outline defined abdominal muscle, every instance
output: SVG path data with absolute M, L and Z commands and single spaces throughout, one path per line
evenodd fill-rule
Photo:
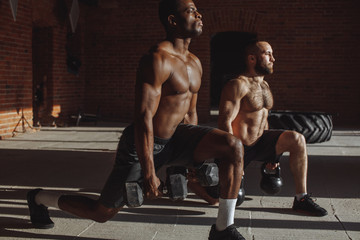
M 169 139 L 174 133 L 177 127 L 181 122 L 184 118 L 182 114 L 170 114 L 172 115 L 166 114 L 164 114 L 160 116 L 157 115 L 153 120 L 153 128 L 154 136 L 165 139 Z
M 245 145 L 250 145 L 256 142 L 256 141 L 263 133 L 267 121 L 265 117 L 267 115 L 265 112 L 261 111 L 256 111 L 258 112 L 248 113 L 240 113 L 233 123 L 233 127 L 234 135 L 240 139 Z

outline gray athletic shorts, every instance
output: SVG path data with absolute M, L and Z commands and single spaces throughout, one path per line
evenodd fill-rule
M 99 201 L 105 206 L 109 208 L 118 208 L 124 206 L 124 190 L 125 182 L 138 181 L 142 179 L 142 173 L 141 168 L 135 147 L 134 138 L 134 128 L 132 124 L 124 130 L 119 142 L 114 167 L 103 189 Z M 180 124 L 177 128 L 173 136 L 169 139 L 163 139 L 154 137 L 154 163 L 156 170 L 165 164 L 170 166 L 175 165 L 181 166 L 194 167 L 195 163 L 193 161 L 193 153 L 197 145 L 205 134 L 211 131 L 213 128 L 205 126 Z
M 263 134 L 260 138 L 254 145 L 250 146 L 248 146 L 244 145 L 244 170 L 248 164 L 252 161 L 257 161 L 273 163 L 278 163 L 282 154 L 276 155 L 276 144 L 280 135 L 286 130 L 265 130 Z

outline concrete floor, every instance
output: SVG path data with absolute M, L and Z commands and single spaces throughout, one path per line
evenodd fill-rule
M 91 195 L 97 197 L 112 167 L 116 146 L 124 125 L 103 125 L 95 127 L 44 128 L 34 133 L 20 134 L 13 138 L 0 141 L 0 239 L 70 239 L 93 240 L 97 239 L 146 240 L 180 240 L 207 239 L 211 224 L 215 222 L 218 207 L 209 205 L 192 194 L 183 202 L 173 202 L 165 198 L 147 202 L 140 208 L 126 208 L 109 222 L 102 224 L 78 218 L 55 209 L 50 209 L 50 214 L 55 224 L 54 229 L 44 230 L 34 229 L 30 223 L 26 201 L 26 194 L 29 189 L 41 187 L 45 189 L 61 192 Z M 283 177 L 285 184 L 280 194 L 273 196 L 264 195 L 259 187 L 260 172 L 259 168 L 261 164 L 256 162 L 250 164 L 246 171 L 245 181 L 246 201 L 236 210 L 235 223 L 246 239 L 258 240 L 267 239 L 324 239 L 355 240 L 360 238 L 360 131 L 334 131 L 332 139 L 326 143 L 308 145 L 309 160 L 308 189 L 322 206 L 328 210 L 329 215 L 325 217 L 313 217 L 301 215 L 291 210 L 294 192 L 294 184 L 288 166 L 288 155 L 283 156 L 281 160 Z

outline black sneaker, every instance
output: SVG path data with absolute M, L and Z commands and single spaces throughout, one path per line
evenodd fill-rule
M 236 225 L 231 225 L 226 228 L 226 229 L 222 231 L 218 231 L 216 230 L 216 226 L 217 225 L 213 224 L 209 235 L 209 240 L 245 240 L 245 239 L 237 230 L 235 226 Z
M 316 204 L 309 194 L 306 195 L 298 201 L 295 196 L 292 209 L 298 211 L 306 212 L 308 214 L 315 216 L 326 216 L 328 213 L 325 209 Z
M 50 219 L 48 210 L 47 209 L 44 205 L 40 205 L 36 204 L 35 199 L 36 194 L 43 189 L 35 189 L 30 191 L 27 194 L 27 200 L 30 213 L 30 219 L 32 223 L 36 228 L 45 229 L 53 228 L 54 224 L 52 220 Z

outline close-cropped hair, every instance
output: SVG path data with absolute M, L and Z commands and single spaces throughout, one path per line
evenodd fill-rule
M 168 25 L 168 16 L 171 15 L 175 15 L 177 10 L 177 0 L 161 0 L 159 3 L 159 8 L 158 10 L 159 18 L 161 22 L 165 28 L 166 29 Z
M 255 40 L 253 41 L 252 41 L 248 44 L 247 45 L 245 49 L 245 55 L 246 57 L 250 55 L 257 55 L 259 53 L 260 49 L 258 46 L 258 43 L 261 41 Z

